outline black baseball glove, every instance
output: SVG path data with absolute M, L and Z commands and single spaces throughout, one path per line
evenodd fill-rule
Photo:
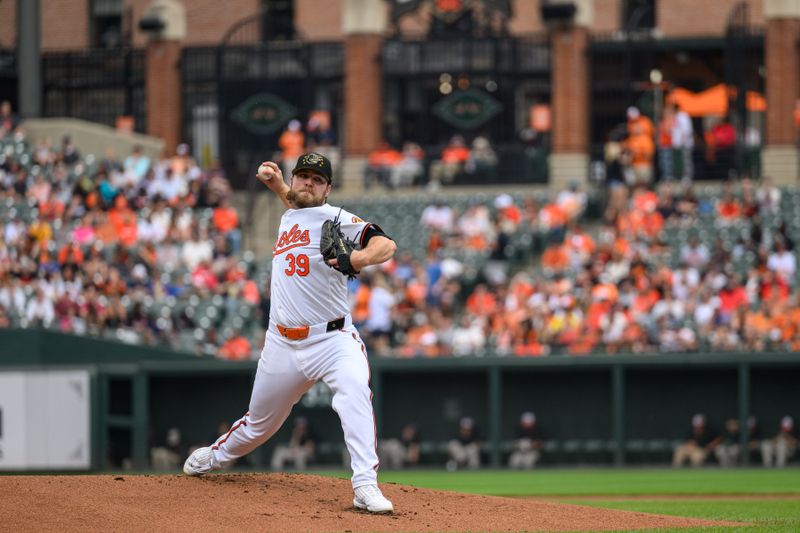
M 338 264 L 329 266 L 347 276 L 352 280 L 358 272 L 352 266 L 350 261 L 351 255 L 354 250 L 358 249 L 358 245 L 346 237 L 341 229 L 341 224 L 338 220 L 338 216 L 333 220 L 326 220 L 322 226 L 320 244 L 320 250 L 325 261 L 336 259 Z

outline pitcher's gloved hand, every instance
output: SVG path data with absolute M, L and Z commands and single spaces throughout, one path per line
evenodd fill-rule
M 354 269 L 351 263 L 351 253 L 358 248 L 357 244 L 347 238 L 341 230 L 341 223 L 337 220 L 329 220 L 324 221 L 322 228 L 320 243 L 320 250 L 326 263 L 331 267 L 352 279 L 359 272 Z

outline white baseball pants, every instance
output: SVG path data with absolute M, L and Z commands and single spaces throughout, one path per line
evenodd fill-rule
M 214 462 L 224 467 L 234 460 L 247 454 L 273 436 L 286 420 L 293 406 L 316 381 L 323 380 L 333 391 L 332 406 L 340 418 L 351 461 L 353 488 L 377 483 L 378 457 L 376 449 L 376 431 L 371 392 L 369 385 L 370 373 L 365 346 L 353 325 L 343 329 L 311 336 L 298 342 L 283 338 L 271 324 L 259 362 L 248 411 L 243 418 L 234 423 L 229 432 L 219 437 L 213 446 Z

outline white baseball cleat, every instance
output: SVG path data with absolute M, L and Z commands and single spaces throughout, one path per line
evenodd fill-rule
M 184 464 L 183 469 L 184 473 L 191 476 L 199 476 L 219 468 L 214 466 L 213 461 L 213 453 L 211 447 L 201 447 L 194 451 L 187 459 Z
M 359 509 L 364 509 L 373 513 L 389 513 L 393 512 L 393 505 L 388 499 L 384 497 L 377 485 L 364 485 L 354 489 L 354 496 L 353 505 Z

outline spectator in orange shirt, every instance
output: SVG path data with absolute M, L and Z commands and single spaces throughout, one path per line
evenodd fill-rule
M 653 139 L 647 135 L 639 134 L 629 136 L 626 142 L 626 147 L 631 155 L 631 166 L 636 182 L 647 184 L 651 182 L 653 177 L 653 158 L 655 151 L 655 145 Z
M 555 203 L 551 203 L 545 205 L 539 212 L 538 216 L 540 228 L 546 232 L 547 236 L 547 241 L 549 244 L 560 243 L 564 237 L 565 227 L 568 220 L 567 215 L 561 206 Z
M 288 123 L 287 128 L 279 137 L 278 144 L 281 150 L 281 158 L 284 176 L 289 176 L 299 156 L 303 153 L 305 145 L 305 139 L 302 130 L 302 126 L 299 120 L 293 119 Z
M 245 301 L 250 304 L 255 306 L 261 304 L 261 298 L 259 293 L 258 286 L 255 281 L 251 280 L 245 280 L 242 289 L 242 296 Z
M 748 297 L 744 288 L 732 277 L 728 277 L 726 284 L 719 292 L 718 296 L 720 300 L 719 313 L 719 320 L 723 325 L 738 324 L 739 315 L 745 308 L 748 304 Z
M 129 207 L 126 198 L 119 194 L 114 201 L 114 207 L 109 211 L 108 218 L 113 227 L 119 242 L 126 246 L 130 247 L 136 242 L 138 229 L 136 213 Z
M 653 175 L 653 157 L 655 153 L 655 146 L 654 137 L 655 129 L 652 121 L 647 117 L 642 115 L 637 107 L 629 107 L 627 111 L 628 122 L 627 123 L 628 137 L 625 142 L 625 146 L 631 157 L 631 167 L 637 183 L 651 183 Z
M 212 220 L 215 228 L 220 234 L 224 235 L 230 247 L 230 252 L 237 255 L 241 246 L 242 234 L 239 228 L 239 218 L 236 210 L 230 206 L 230 202 L 228 197 L 223 197 L 220 201 L 218 207 L 214 209 Z
M 633 194 L 633 209 L 640 212 L 645 213 L 653 212 L 657 209 L 659 200 L 657 195 L 654 191 L 638 186 Z
M 642 115 L 639 109 L 635 106 L 631 106 L 626 109 L 627 123 L 627 130 L 628 136 L 639 134 L 646 135 L 653 138 L 655 134 L 655 126 L 653 122 L 649 117 Z
M 739 202 L 727 187 L 722 196 L 718 201 L 716 208 L 717 213 L 720 218 L 720 221 L 728 223 L 740 218 L 742 215 L 742 208 Z
M 407 333 L 405 344 L 399 349 L 399 353 L 405 357 L 436 357 L 439 352 L 439 345 L 436 333 L 426 315 L 422 313 L 417 313 L 414 318 L 414 323 Z
M 762 308 L 752 311 L 749 310 L 745 312 L 744 325 L 744 340 L 747 348 L 758 351 L 764 351 L 774 325 L 773 321 L 770 315 L 768 308 Z
M 570 263 L 569 258 L 569 249 L 566 245 L 556 244 L 547 248 L 542 255 L 541 262 L 543 268 L 553 273 L 558 273 L 562 272 L 569 267 Z
M 58 261 L 60 265 L 64 266 L 68 264 L 79 266 L 83 264 L 84 259 L 84 255 L 79 244 L 74 241 L 64 246 L 59 250 L 58 257 Z
M 468 298 L 466 303 L 467 309 L 469 312 L 476 316 L 488 316 L 495 312 L 497 305 L 497 301 L 493 292 L 490 292 L 485 284 L 481 283 L 476 286 L 474 291 Z
M 638 293 L 635 297 L 632 304 L 632 309 L 634 316 L 638 317 L 649 313 L 652 308 L 660 299 L 659 292 L 650 285 L 650 281 L 646 278 L 642 278 L 640 283 L 641 287 Z
M 465 163 L 467 162 L 470 156 L 470 151 L 466 146 L 463 137 L 456 135 L 451 138 L 449 143 L 442 152 L 439 160 L 433 162 L 431 166 L 431 181 L 435 183 L 451 183 L 459 173 L 463 172 Z
M 595 246 L 594 241 L 591 236 L 583 231 L 583 228 L 576 224 L 567 235 L 564 242 L 570 252 L 571 267 L 576 270 L 588 262 L 595 250 Z
M 781 275 L 770 270 L 766 270 L 762 275 L 759 290 L 759 297 L 764 304 L 780 303 L 786 301 L 789 297 L 790 289 L 788 283 Z
M 364 176 L 364 185 L 367 190 L 374 184 L 379 184 L 389 188 L 393 187 L 390 178 L 394 169 L 402 160 L 403 156 L 388 143 L 384 139 L 368 156 L 368 161 Z
M 352 315 L 354 324 L 360 329 L 369 317 L 369 303 L 371 295 L 371 279 L 364 277 L 356 290 L 354 297 L 353 311 Z
M 95 224 L 95 239 L 104 245 L 116 243 L 118 239 L 118 235 L 114 226 L 109 217 L 108 213 L 103 212 L 99 212 L 95 218 L 94 224 Z
M 507 225 L 508 229 L 512 231 L 519 225 L 522 219 L 522 215 L 519 209 L 515 204 L 512 197 L 504 192 L 495 198 L 494 205 L 497 210 L 498 220 L 503 224 Z
M 251 347 L 250 342 L 237 330 L 220 348 L 218 356 L 221 358 L 229 360 L 245 360 L 250 359 Z

